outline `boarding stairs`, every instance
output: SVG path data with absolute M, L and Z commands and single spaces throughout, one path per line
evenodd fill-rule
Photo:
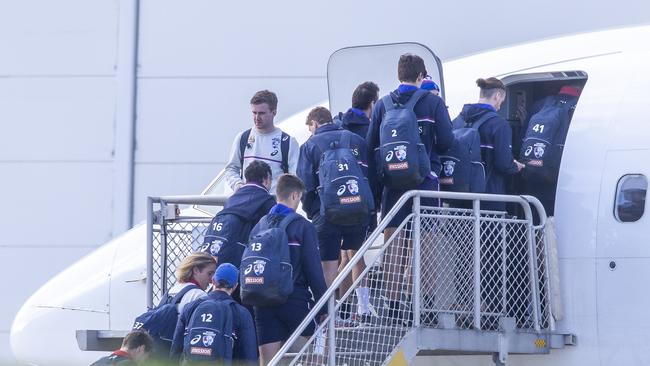
M 455 355 L 490 355 L 496 365 L 505 365 L 509 354 L 547 354 L 553 349 L 575 344 L 576 340 L 572 334 L 556 331 L 554 311 L 560 304 L 552 298 L 550 278 L 557 269 L 551 267 L 549 250 L 545 236 L 546 214 L 540 202 L 533 197 L 420 191 L 410 191 L 403 196 L 368 238 L 357 254 L 339 274 L 334 282 L 269 365 L 403 365 L 412 362 L 416 356 Z M 376 313 L 361 323 L 341 319 L 354 319 L 356 297 L 355 290 L 362 283 L 369 287 L 371 302 Z M 406 204 L 413 200 L 413 210 L 386 242 L 381 239 L 382 233 L 399 208 Z M 481 211 L 481 202 L 498 201 L 520 206 L 523 218 L 508 216 L 505 212 Z M 367 269 L 340 298 L 336 299 L 336 290 L 350 274 L 354 263 L 365 259 Z M 470 209 L 424 206 L 419 202 L 428 197 L 471 202 Z M 329 314 L 316 328 L 315 334 L 306 340 L 299 336 L 325 306 Z M 533 209 L 537 216 L 534 223 Z
M 535 197 L 420 191 L 410 191 L 404 194 L 338 276 L 269 365 L 401 365 L 410 363 L 418 356 L 486 355 L 498 365 L 506 364 L 509 354 L 541 355 L 577 343 L 574 335 L 556 330 L 556 319 L 561 312 L 556 259 L 548 233 L 546 213 Z M 150 309 L 176 281 L 175 269 L 183 258 L 200 247 L 211 216 L 218 211 L 228 197 L 212 196 L 170 196 L 166 197 L 149 197 L 147 215 L 148 262 L 147 269 L 147 305 Z M 106 350 L 118 343 L 126 332 L 104 331 L 78 331 L 80 348 L 90 350 Z M 356 309 L 355 290 L 363 283 L 370 289 L 370 300 L 377 315 L 362 323 L 336 321 L 338 317 L 350 318 Z M 397 211 L 412 199 L 412 211 L 388 240 L 384 242 L 382 233 Z M 336 291 L 350 274 L 354 264 L 363 259 L 367 266 L 361 276 L 337 299 Z M 519 217 L 481 209 L 482 204 L 489 201 L 505 202 L 518 208 Z M 471 209 L 426 206 L 421 204 L 422 198 L 436 198 L 444 201 L 466 202 Z M 318 325 L 314 334 L 305 341 L 299 334 L 316 319 L 319 311 L 327 307 L 328 316 Z

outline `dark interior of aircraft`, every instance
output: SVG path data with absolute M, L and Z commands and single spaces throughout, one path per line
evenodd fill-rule
M 556 72 L 511 75 L 502 79 L 507 88 L 507 96 L 499 113 L 510 123 L 512 130 L 512 146 L 514 159 L 519 159 L 522 143 L 525 136 L 530 118 L 534 111 L 534 104 L 551 95 L 557 95 L 563 86 L 572 86 L 583 90 L 587 81 L 587 73 L 583 71 L 560 71 Z M 529 194 L 537 196 L 529 190 L 531 184 L 544 184 L 543 189 L 549 192 L 548 197 L 536 197 L 542 201 L 548 216 L 552 216 L 554 212 L 555 193 L 557 186 L 557 169 L 555 169 L 555 178 L 548 182 L 532 182 L 523 178 L 521 174 L 517 174 L 510 179 L 508 189 L 508 194 Z M 508 207 L 509 213 L 519 217 L 524 217 L 522 210 Z M 555 141 L 563 146 L 565 141 Z M 561 148 L 560 157 L 563 150 Z M 532 189 L 534 193 L 537 189 Z

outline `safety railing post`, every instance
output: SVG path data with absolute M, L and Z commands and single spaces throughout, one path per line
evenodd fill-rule
M 548 330 L 555 331 L 556 326 L 554 317 L 552 313 L 553 295 L 553 290 L 550 278 L 550 261 L 548 243 L 546 233 L 542 231 L 542 241 L 544 257 L 544 278 L 546 297 L 547 306 L 548 326 Z M 537 235 L 535 235 L 535 240 L 537 240 Z
M 539 286 L 536 261 L 536 247 L 533 232 L 533 221 L 532 214 L 528 214 L 530 210 L 529 206 L 527 212 L 527 232 L 529 259 L 530 287 L 532 300 L 534 328 L 538 333 L 540 330 L 540 307 Z
M 335 309 L 335 296 L 333 295 L 329 297 L 328 304 L 328 364 L 331 366 L 336 366 L 336 335 L 335 322 L 336 318 Z
M 153 237 L 154 233 L 153 228 L 154 223 L 153 210 L 153 198 L 148 196 L 147 201 L 147 269 L 146 286 L 147 290 L 146 297 L 146 305 L 149 309 L 153 308 Z
M 418 328 L 420 326 L 421 316 L 421 226 L 420 203 L 420 195 L 416 194 L 413 199 L 413 211 L 414 215 L 413 218 L 414 222 L 413 229 L 413 288 L 413 301 L 414 327 Z M 433 245 L 433 242 L 428 244 Z
M 480 234 L 480 199 L 474 199 L 473 202 L 474 228 L 473 255 L 474 259 L 473 263 L 474 283 L 474 327 L 477 329 L 481 329 L 481 274 L 480 251 L 480 243 L 481 239 Z
M 167 242 L 167 232 L 166 221 L 165 217 L 164 212 L 166 212 L 166 203 L 161 201 L 160 206 L 161 212 L 159 225 L 160 227 L 161 256 L 160 264 L 161 274 L 161 295 L 167 293 L 167 251 L 168 247 Z
M 507 251 L 508 246 L 507 243 L 507 231 L 506 224 L 504 221 L 501 225 L 501 244 L 502 242 L 501 251 L 501 258 L 502 288 L 502 311 L 504 316 L 508 316 L 507 311 L 508 300 L 507 297 L 507 268 L 508 270 L 507 262 L 508 258 Z

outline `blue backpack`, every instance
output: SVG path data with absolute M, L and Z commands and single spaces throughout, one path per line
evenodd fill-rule
M 551 98 L 538 112 L 531 116 L 526 133 L 525 133 L 520 153 L 520 161 L 527 166 L 523 172 L 526 179 L 541 179 L 547 181 L 552 181 L 558 170 L 561 159 L 561 146 L 565 141 L 557 141 L 559 138 L 559 132 L 569 124 L 569 113 L 571 109 L 575 107 L 575 103 L 570 103 L 564 98 Z
M 379 137 L 380 145 L 377 149 L 376 155 L 378 172 L 379 177 L 386 187 L 394 189 L 410 189 L 418 186 L 430 172 L 430 160 L 425 147 L 420 141 L 418 121 L 413 109 L 418 100 L 430 92 L 419 89 L 411 97 L 405 105 L 395 103 L 390 95 L 384 96 L 382 100 L 386 110 L 381 124 Z
M 190 363 L 209 362 L 213 363 L 215 361 L 222 365 L 230 365 L 232 361 L 235 337 L 234 332 L 235 327 L 234 323 L 235 311 L 233 307 L 235 303 L 232 299 L 222 300 L 207 299 L 199 304 L 194 311 L 188 323 L 183 344 L 183 360 Z
M 319 183 L 318 192 L 320 199 L 320 214 L 329 222 L 340 225 L 360 225 L 365 223 L 374 209 L 373 198 L 367 178 L 365 177 L 353 152 L 350 148 L 350 141 L 353 134 L 348 131 L 344 131 L 339 142 L 333 142 L 331 146 L 323 150 L 319 166 Z
M 459 115 L 453 122 L 453 132 L 455 140 L 453 145 L 445 154 L 440 156 L 442 168 L 439 179 L 441 190 L 459 192 L 463 192 L 484 193 L 486 189 L 486 177 L 485 168 L 482 161 L 480 136 L 479 129 L 485 122 L 498 115 L 493 112 L 488 112 L 476 121 L 472 123 L 468 123 Z
M 219 264 L 224 263 L 230 263 L 238 267 L 240 265 L 243 252 L 246 246 L 246 242 L 252 228 L 252 223 L 249 219 L 224 209 L 216 215 L 211 221 L 204 237 L 204 243 L 199 251 L 208 253 L 216 257 Z
M 198 289 L 198 286 L 191 284 L 186 286 L 174 296 L 165 295 L 157 307 L 151 309 L 140 315 L 135 319 L 132 330 L 146 330 L 154 341 L 154 346 L 153 355 L 159 357 L 165 358 L 169 356 L 171 346 L 178 317 L 178 305 L 186 293 L 193 289 Z
M 293 268 L 291 264 L 287 233 L 286 229 L 290 223 L 299 218 L 299 214 L 291 213 L 285 217 L 276 225 L 271 225 L 267 216 L 263 217 L 259 224 L 262 231 L 251 237 L 243 255 L 240 270 L 241 298 L 244 304 L 256 306 L 270 306 L 284 304 L 293 290 Z

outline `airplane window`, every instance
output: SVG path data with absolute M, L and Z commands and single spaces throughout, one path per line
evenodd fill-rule
M 614 214 L 615 218 L 620 222 L 636 222 L 644 215 L 646 193 L 647 189 L 647 178 L 641 174 L 630 174 L 622 177 L 619 181 L 617 187 L 616 200 Z

